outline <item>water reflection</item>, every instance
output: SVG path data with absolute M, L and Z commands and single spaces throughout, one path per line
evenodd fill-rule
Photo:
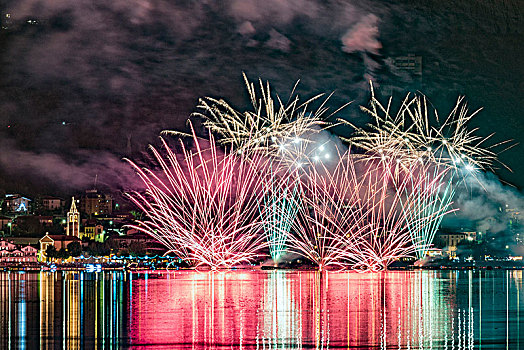
M 426 271 L 378 273 L 374 274 L 276 271 L 242 271 L 225 273 L 185 271 L 163 273 L 134 273 L 114 272 L 108 273 L 58 272 L 24 273 L 0 272 L 0 348 L 61 348 L 65 349 L 134 347 L 146 345 L 160 349 L 185 347 L 194 349 L 226 347 L 231 348 L 281 349 L 286 348 L 314 348 L 318 349 L 367 347 L 409 349 L 519 349 L 523 340 L 519 324 L 524 320 L 520 300 L 522 296 L 522 271 Z

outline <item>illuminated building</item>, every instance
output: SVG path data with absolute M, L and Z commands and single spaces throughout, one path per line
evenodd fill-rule
M 452 258 L 456 257 L 457 246 L 460 242 L 465 240 L 470 241 L 476 241 L 476 232 L 472 231 L 473 232 L 466 232 L 444 233 L 440 233 L 439 236 L 442 241 L 446 247 L 444 250 L 448 255 L 448 256 Z
M 0 242 L 0 263 L 26 263 L 37 262 L 37 249 L 28 245 L 28 246 L 21 247 L 16 245 L 11 242 L 1 239 Z
M 148 235 L 144 233 L 131 229 L 125 235 L 113 236 L 107 238 L 119 249 L 127 249 L 134 244 L 138 244 L 144 247 L 147 253 L 161 255 L 166 252 L 166 248 L 155 239 Z
M 103 225 L 99 224 L 96 220 L 92 219 L 85 221 L 84 225 L 84 229 L 82 237 L 82 239 L 87 238 L 99 242 L 104 242 L 104 233 L 105 233 Z
M 11 213 L 25 213 L 29 212 L 30 205 L 31 199 L 22 196 L 18 194 L 6 194 L 5 203 L 6 212 Z
M 72 201 L 71 207 L 67 215 L 67 219 L 66 234 L 67 236 L 71 236 L 80 237 L 80 227 L 79 229 L 80 221 L 80 215 L 76 207 L 75 201 L 73 196 Z
M 76 236 L 64 235 L 51 235 L 47 234 L 39 240 L 40 246 L 40 255 L 43 259 L 45 256 L 45 251 L 49 245 L 53 245 L 56 250 L 66 249 L 69 244 L 73 242 L 77 242 L 81 243 L 81 239 Z
M 113 200 L 111 196 L 99 192 L 95 189 L 92 190 L 87 190 L 85 194 L 81 197 L 80 202 L 80 211 L 85 214 L 90 215 L 88 216 L 94 215 L 96 216 L 101 215 L 112 214 L 112 204 Z
M 64 200 L 60 198 L 48 196 L 44 196 L 46 197 L 42 197 L 41 201 L 42 203 L 42 209 L 50 211 L 57 210 L 62 208 L 64 204 Z
M 524 243 L 524 238 L 521 234 L 521 229 L 522 227 L 520 223 L 520 213 L 519 209 L 515 208 L 510 208 L 506 203 L 505 211 L 507 218 L 507 231 L 513 238 L 518 245 Z

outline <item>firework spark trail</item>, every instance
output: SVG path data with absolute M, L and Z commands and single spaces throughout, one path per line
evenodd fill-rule
M 264 231 L 267 237 L 269 248 L 269 253 L 275 264 L 279 263 L 281 258 L 287 251 L 286 245 L 291 228 L 296 217 L 299 206 L 297 205 L 300 201 L 297 191 L 297 187 L 293 178 L 289 177 L 286 179 L 279 179 L 278 184 L 275 180 L 265 183 L 269 186 L 268 195 L 264 198 L 264 202 L 261 206 L 261 214 L 265 215 L 264 226 Z
M 290 97 L 287 103 L 283 103 L 278 95 L 275 102 L 268 82 L 264 85 L 259 79 L 260 91 L 260 98 L 257 94 L 255 85 L 249 82 L 244 74 L 245 81 L 253 109 L 242 112 L 236 110 L 223 100 L 219 100 L 208 97 L 200 100 L 198 106 L 203 112 L 193 114 L 204 119 L 204 125 L 212 132 L 220 136 L 218 143 L 230 146 L 240 153 L 253 152 L 264 152 L 269 156 L 278 157 L 282 156 L 280 145 L 290 144 L 299 139 L 304 142 L 308 142 L 307 136 L 317 133 L 332 126 L 325 120 L 347 105 L 342 106 L 336 111 L 324 118 L 328 110 L 326 103 L 331 95 L 327 97 L 315 111 L 309 111 L 310 104 L 320 99 L 324 94 L 317 95 L 303 102 L 294 94 L 297 84 L 291 92 Z
M 332 172 L 324 167 L 312 165 L 306 170 L 298 183 L 300 203 L 296 203 L 298 213 L 289 241 L 289 251 L 303 256 L 318 265 L 320 269 L 331 266 L 342 268 L 350 266 L 353 261 L 353 252 L 361 235 L 360 218 L 354 209 L 358 204 L 358 182 L 351 157 L 342 157 Z
M 294 204 L 299 210 L 288 240 L 288 251 L 304 257 L 315 263 L 321 269 L 330 267 L 341 268 L 356 268 L 364 270 L 383 270 L 394 260 L 412 255 L 419 248 L 412 244 L 409 227 L 415 226 L 424 229 L 429 219 L 443 215 L 443 210 L 428 210 L 428 207 L 435 205 L 426 191 L 432 188 L 421 186 L 425 176 L 407 177 L 395 185 L 392 179 L 391 168 L 397 163 L 390 163 L 387 168 L 383 162 L 367 162 L 364 173 L 359 173 L 355 168 L 355 162 L 362 162 L 349 152 L 341 155 L 335 168 L 331 170 L 316 164 L 306 168 L 297 184 L 299 188 L 299 199 Z M 396 190 L 405 191 L 409 183 L 422 189 L 416 194 L 430 198 L 421 204 L 416 205 L 418 197 L 414 195 L 398 195 Z M 411 209 L 403 212 L 404 206 Z
M 264 84 L 259 79 L 259 95 L 254 84 L 249 82 L 244 73 L 244 78 L 253 109 L 242 112 L 236 110 L 225 101 L 211 98 L 200 99 L 198 107 L 204 112 L 193 115 L 204 118 L 204 125 L 212 132 L 219 136 L 219 143 L 230 147 L 248 158 L 253 154 L 264 154 L 268 158 L 278 160 L 280 167 L 274 168 L 273 162 L 270 170 L 277 176 L 279 184 L 270 183 L 270 189 L 268 197 L 264 199 L 264 205 L 267 215 L 265 229 L 269 244 L 270 253 L 273 259 L 277 263 L 284 250 L 288 234 L 297 211 L 295 201 L 296 187 L 291 186 L 285 187 L 280 184 L 287 182 L 278 174 L 287 173 L 284 177 L 290 175 L 289 168 L 300 167 L 307 157 L 307 150 L 311 135 L 315 134 L 330 126 L 323 118 L 328 109 L 325 105 L 330 96 L 328 96 L 314 112 L 309 110 L 310 104 L 321 98 L 323 93 L 303 102 L 294 94 L 298 81 L 291 93 L 287 103 L 283 103 L 279 96 L 273 99 L 269 83 Z
M 391 98 L 385 107 L 376 99 L 372 89 L 371 108 L 362 108 L 373 116 L 375 122 L 364 128 L 357 128 L 355 133 L 348 141 L 365 154 L 338 153 L 334 167 L 327 167 L 319 152 L 324 149 L 323 144 L 313 150 L 313 158 L 308 152 L 311 134 L 322 130 L 327 124 L 319 118 L 328 110 L 323 104 L 315 113 L 308 112 L 308 105 L 321 95 L 300 104 L 297 96 L 284 105 L 277 96 L 278 106 L 273 99 L 269 87 L 260 83 L 262 98 L 255 95 L 255 86 L 246 80 L 254 111 L 240 113 L 223 101 L 208 98 L 200 101 L 206 128 L 222 137 L 220 143 L 230 148 L 223 154 L 218 154 L 214 139 L 210 136 L 210 148 L 203 149 L 194 133 L 192 137 L 197 149 L 196 154 L 182 146 L 182 152 L 176 153 L 162 140 L 166 155 L 151 149 L 161 171 L 142 169 L 131 162 L 147 188 L 146 194 L 134 193 L 129 196 L 148 217 L 133 227 L 153 236 L 190 264 L 224 268 L 255 260 L 267 246 L 275 262 L 286 252 L 296 253 L 314 262 L 321 269 L 328 267 L 382 270 L 395 260 L 416 253 L 419 258 L 425 256 L 444 214 L 449 213 L 455 187 L 467 173 L 475 176 L 475 170 L 490 169 L 497 156 L 492 149 L 507 142 L 485 148 L 481 147 L 491 136 L 482 139 L 465 125 L 477 113 L 469 114 L 461 98 L 446 120 L 441 125 L 435 111 L 435 122 L 430 122 L 425 98 L 407 96 L 396 115 L 391 116 Z M 355 164 L 364 166 L 357 173 Z
M 494 134 L 484 137 L 476 135 L 478 128 L 468 129 L 468 123 L 481 109 L 470 114 L 463 97 L 459 98 L 455 106 L 442 123 L 439 119 L 438 112 L 434 111 L 433 119 L 428 111 L 427 102 L 425 96 L 416 96 L 412 97 L 408 94 L 402 103 L 396 115 L 391 112 L 391 97 L 385 107 L 376 97 L 372 86 L 371 89 L 372 95 L 369 108 L 360 107 L 372 116 L 374 122 L 360 128 L 345 120 L 340 120 L 341 123 L 349 125 L 355 129 L 355 133 L 345 141 L 367 152 L 367 159 L 373 155 L 377 158 L 391 157 L 399 160 L 404 164 L 423 160 L 427 160 L 440 165 L 445 165 L 456 170 L 460 167 L 466 167 L 470 170 L 492 170 L 493 162 L 498 162 L 497 155 L 514 146 L 511 140 L 506 140 L 489 146 L 484 146 Z M 510 144 L 507 148 L 496 152 L 495 149 Z
M 418 259 L 424 259 L 432 245 L 436 233 L 444 216 L 457 210 L 451 208 L 455 190 L 453 186 L 453 176 L 448 174 L 450 169 L 446 167 L 441 167 L 424 163 L 418 163 L 417 169 L 413 169 L 412 172 L 418 172 L 418 177 L 422 179 L 419 183 L 415 183 L 412 176 L 408 176 L 409 181 L 404 188 L 404 193 L 398 193 L 402 202 L 402 208 L 409 219 L 408 221 L 413 243 L 417 249 L 416 254 Z M 407 197 L 411 196 L 414 198 L 411 209 L 403 201 L 403 194 Z M 430 216 L 433 213 L 441 213 L 438 215 Z M 424 217 L 432 220 L 423 221 Z M 395 181 L 396 177 L 392 177 Z
M 362 206 L 363 223 L 367 231 L 365 238 L 357 251 L 357 263 L 354 267 L 375 271 L 385 269 L 392 262 L 400 258 L 410 256 L 416 251 L 416 247 L 412 244 L 409 227 L 418 224 L 417 217 L 422 216 L 420 212 L 410 218 L 402 208 L 402 204 L 419 212 L 422 208 L 415 209 L 413 205 L 414 196 L 407 196 L 402 200 L 398 193 L 402 193 L 409 180 L 419 184 L 421 179 L 408 177 L 395 185 L 393 179 L 392 173 L 394 173 L 393 167 L 397 166 L 396 161 L 385 162 L 366 162 L 367 171 L 363 175 L 360 195 Z
M 264 223 L 259 211 L 258 197 L 265 195 L 266 188 L 262 174 L 270 174 L 267 170 L 267 160 L 261 157 L 251 157 L 248 162 L 233 152 L 218 154 L 212 135 L 209 141 L 210 147 L 202 150 L 201 143 L 193 133 L 196 152 L 186 149 L 183 143 L 181 152 L 179 156 L 162 140 L 165 156 L 152 147 L 152 153 L 161 170 L 160 172 L 140 167 L 129 161 L 147 187 L 147 191 L 145 195 L 136 192 L 129 194 L 130 199 L 146 214 L 147 220 L 139 221 L 133 227 L 154 237 L 193 267 L 203 265 L 213 268 L 228 268 L 257 259 L 266 245 L 264 237 L 261 233 Z

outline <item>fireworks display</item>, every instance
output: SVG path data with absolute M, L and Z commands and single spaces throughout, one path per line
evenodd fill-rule
M 261 208 L 261 212 L 266 214 L 266 219 L 264 222 L 264 231 L 267 237 L 270 255 L 274 262 L 278 264 L 282 256 L 288 252 L 287 245 L 288 238 L 299 207 L 299 203 L 300 199 L 297 195 L 297 186 L 290 184 L 291 179 L 289 178 L 285 182 L 277 184 L 274 180 L 267 185 L 271 187 L 266 197 L 264 197 L 264 204 Z
M 274 156 L 279 157 L 290 152 L 294 155 L 303 151 L 303 145 L 309 141 L 302 136 L 309 136 L 330 126 L 323 117 L 329 109 L 324 106 L 329 97 L 325 99 L 315 111 L 309 111 L 310 104 L 322 98 L 323 94 L 318 95 L 303 102 L 294 94 L 296 86 L 291 92 L 289 99 L 287 103 L 282 102 L 281 98 L 277 96 L 275 101 L 271 93 L 269 83 L 264 84 L 259 80 L 260 92 L 260 98 L 257 94 L 255 84 L 249 82 L 244 74 L 245 81 L 253 109 L 242 112 L 236 110 L 224 100 L 219 100 L 208 97 L 200 100 L 198 107 L 202 112 L 193 114 L 204 119 L 204 125 L 212 132 L 218 135 L 220 144 L 232 146 L 239 153 L 262 151 L 268 156 Z M 285 147 L 292 144 L 296 147 Z
M 201 115 L 210 133 L 209 140 L 202 141 L 192 134 L 195 151 L 191 151 L 182 144 L 181 151 L 172 150 L 163 139 L 163 151 L 151 150 L 157 163 L 154 169 L 141 168 L 131 163 L 148 189 L 146 193 L 131 193 L 130 198 L 146 215 L 147 219 L 138 222 L 134 227 L 153 236 L 191 266 L 206 266 L 214 269 L 227 268 L 259 260 L 269 255 L 275 264 L 298 257 L 317 265 L 319 269 L 327 268 L 369 270 L 374 271 L 386 269 L 392 262 L 404 257 L 425 258 L 444 215 L 455 210 L 451 207 L 455 189 L 465 177 L 490 168 L 496 160 L 495 148 L 508 142 L 503 142 L 490 147 L 482 147 L 491 136 L 484 138 L 475 135 L 476 129 L 469 130 L 466 125 L 477 112 L 469 114 L 461 98 L 446 120 L 440 123 L 437 112 L 430 118 L 425 97 L 406 97 L 395 115 L 391 114 L 391 99 L 385 107 L 380 103 L 372 90 L 370 108 L 361 108 L 372 116 L 373 122 L 363 127 L 354 126 L 355 132 L 345 140 L 351 145 L 346 152 L 335 147 L 336 155 L 325 151 L 326 143 L 316 144 L 311 135 L 318 134 L 330 125 L 321 118 L 327 110 L 323 102 L 316 112 L 309 112 L 308 107 L 319 95 L 301 104 L 292 92 L 290 102 L 284 104 L 278 96 L 275 103 L 268 84 L 260 84 L 261 98 L 256 97 L 255 86 L 246 80 L 253 111 L 238 112 L 225 101 L 208 98 L 200 100 Z M 216 146 L 213 133 L 219 137 L 216 143 L 226 147 L 223 151 Z
M 263 170 L 268 164 L 263 158 L 252 157 L 248 163 L 240 157 L 227 151 L 223 154 L 216 148 L 213 137 L 210 137 L 209 147 L 203 148 L 199 139 L 193 134 L 196 151 L 192 152 L 181 143 L 182 151 L 176 154 L 163 139 L 164 154 L 152 148 L 152 152 L 158 165 L 157 170 L 143 169 L 131 162 L 147 188 L 146 194 L 136 192 L 129 194 L 131 200 L 148 215 L 146 220 L 138 222 L 135 228 L 151 235 L 191 266 L 203 265 L 212 268 L 227 268 L 255 260 L 266 245 L 266 241 L 261 232 L 263 225 L 259 211 L 259 198 L 264 196 L 266 191 L 265 182 L 262 177 L 269 172 Z
M 406 96 L 395 115 L 391 110 L 392 99 L 385 106 L 378 100 L 371 85 L 371 96 L 370 107 L 362 107 L 363 110 L 372 116 L 373 122 L 363 127 L 358 127 L 346 121 L 340 121 L 355 128 L 355 132 L 345 140 L 358 149 L 365 152 L 360 156 L 364 161 L 377 160 L 381 162 L 395 161 L 398 165 L 395 169 L 394 180 L 401 176 L 411 178 L 416 171 L 421 172 L 425 178 L 420 186 L 411 184 L 401 191 L 416 194 L 417 202 L 412 206 L 402 206 L 405 213 L 419 223 L 410 227 L 412 242 L 417 247 L 417 257 L 421 259 L 425 257 L 442 220 L 442 215 L 432 216 L 427 214 L 436 211 L 447 213 L 453 211 L 451 207 L 455 190 L 467 176 L 476 177 L 476 172 L 492 168 L 498 153 L 496 149 L 510 144 L 508 148 L 512 147 L 510 139 L 490 146 L 485 146 L 493 134 L 483 137 L 476 135 L 477 128 L 469 129 L 467 124 L 479 111 L 469 113 L 463 98 L 459 98 L 451 113 L 441 122 L 436 111 L 432 114 L 428 111 L 428 105 L 425 96 Z M 423 172 L 420 167 L 427 167 Z M 421 207 L 425 208 L 422 212 Z

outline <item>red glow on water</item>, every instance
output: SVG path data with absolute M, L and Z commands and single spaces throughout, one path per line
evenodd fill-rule
M 190 348 L 194 349 L 225 348 L 263 349 L 290 348 L 357 348 L 470 349 L 487 340 L 498 348 L 518 348 L 524 340 L 519 327 L 524 315 L 522 271 L 408 271 L 359 274 L 355 272 L 273 271 L 202 272 L 190 271 L 141 273 L 105 272 L 93 274 L 79 272 L 27 273 L 0 272 L 0 348 L 127 348 L 144 347 L 156 349 Z
M 413 309 L 414 302 L 427 297 L 421 292 L 425 281 L 415 274 L 393 273 L 381 274 L 289 272 L 276 271 L 271 273 L 211 273 L 179 272 L 168 275 L 173 283 L 166 284 L 161 280 L 134 281 L 138 284 L 147 283 L 147 287 L 136 288 L 133 294 L 134 305 L 130 312 L 130 336 L 132 344 L 158 344 L 160 338 L 167 344 L 232 344 L 236 346 L 272 347 L 296 344 L 300 346 L 318 346 L 330 344 L 341 346 L 377 346 L 399 341 L 410 342 L 414 336 L 430 338 L 432 332 L 442 332 L 446 329 L 431 329 L 419 324 L 419 317 L 413 314 L 419 310 Z M 448 317 L 449 313 L 444 306 L 437 303 L 425 310 L 427 317 L 439 317 Z

